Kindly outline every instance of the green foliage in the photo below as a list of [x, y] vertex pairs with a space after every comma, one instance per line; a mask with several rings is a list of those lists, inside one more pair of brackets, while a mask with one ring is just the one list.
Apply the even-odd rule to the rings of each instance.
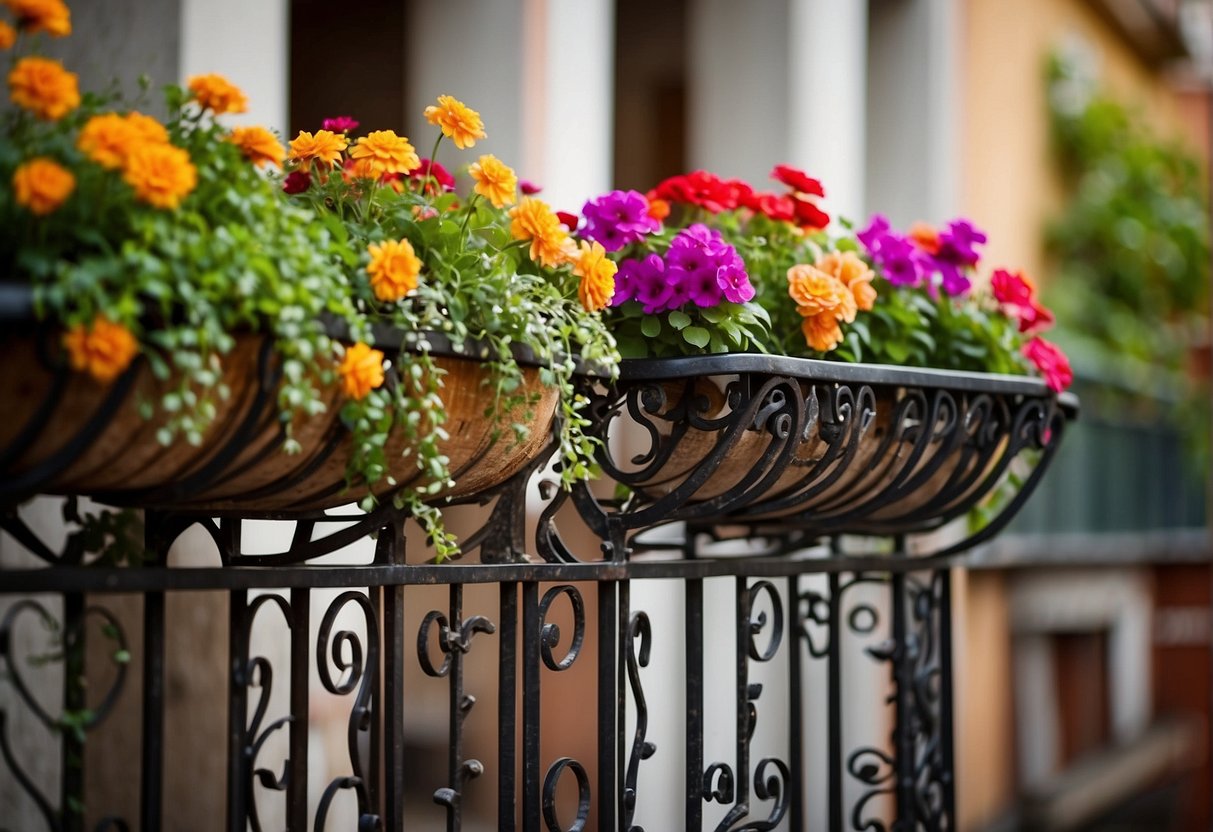
[[1048, 64], [1050, 129], [1057, 163], [1068, 189], [1066, 207], [1046, 228], [1046, 247], [1056, 262], [1057, 276], [1050, 284], [1059, 322], [1117, 354], [1180, 369], [1193, 335], [1207, 326], [1210, 248], [1208, 196], [1201, 167], [1194, 156], [1174, 142], [1160, 139], [1148, 127], [1143, 116], [1098, 91], [1079, 63], [1057, 55]]

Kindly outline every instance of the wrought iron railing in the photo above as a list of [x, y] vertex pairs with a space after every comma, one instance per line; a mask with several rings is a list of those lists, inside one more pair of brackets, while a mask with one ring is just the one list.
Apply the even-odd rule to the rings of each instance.
[[[0, 571], [0, 648], [6, 672], [0, 687], [0, 787], [14, 805], [0, 823], [58, 829], [159, 829], [181, 822], [163, 799], [166, 774], [191, 761], [166, 758], [166, 665], [167, 599], [184, 590], [227, 601], [226, 698], [210, 704], [224, 713], [228, 731], [189, 753], [225, 759], [224, 805], [212, 807], [227, 829], [263, 828], [272, 812], [288, 829], [472, 829], [478, 817], [499, 829], [947, 829], [955, 827], [949, 566], [966, 547], [997, 532], [1028, 496], [1051, 459], [1075, 405], [1032, 380], [735, 356], [631, 366], [617, 386], [586, 381], [598, 425], [629, 423], [603, 454], [603, 467], [619, 488], [607, 498], [597, 485], [564, 492], [544, 482], [552, 446], [509, 482], [466, 500], [492, 505], [457, 563], [424, 563], [424, 546], [389, 506], [369, 515], [301, 511], [287, 521], [276, 552], [249, 544], [250, 520], [238, 512], [146, 512], [147, 563], [123, 566], [88, 561], [77, 546], [49, 546], [15, 504], [3, 512], [0, 524], [42, 567]], [[110, 814], [122, 795], [89, 788], [86, 747], [123, 697], [139, 697], [139, 764], [100, 756], [103, 764], [136, 767], [124, 790], [138, 797], [138, 817]], [[422, 802], [410, 788], [409, 721], [423, 686], [445, 685], [446, 741], [438, 787]], [[1025, 451], [1037, 464], [991, 524], [967, 539], [924, 545], [922, 537], [995, 493]], [[35, 692], [17, 631], [35, 620], [47, 622], [61, 667], [62, 706]], [[343, 703], [346, 743], [339, 775], [316, 781], [314, 706], [318, 697]], [[30, 774], [33, 751], [12, 744], [15, 723], [45, 725], [62, 761], [54, 789]], [[202, 529], [219, 562], [209, 567], [170, 566], [169, 548], [195, 526]], [[99, 624], [119, 663], [103, 691], [82, 647], [89, 624]], [[131, 639], [104, 599], [137, 595], [140, 637]], [[377, 534], [373, 556], [359, 563], [333, 563], [330, 555], [369, 533]], [[563, 673], [581, 674], [576, 696], [551, 693]], [[495, 743], [475, 745], [468, 726], [491, 721]], [[472, 669], [494, 665], [496, 682], [470, 682]]]

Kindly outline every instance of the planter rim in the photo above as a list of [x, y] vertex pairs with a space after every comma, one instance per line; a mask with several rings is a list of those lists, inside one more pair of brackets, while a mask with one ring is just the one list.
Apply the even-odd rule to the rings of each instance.
[[1055, 394], [1042, 379], [1036, 377], [862, 363], [849, 363], [754, 353], [724, 353], [720, 354], [666, 358], [623, 359], [620, 364], [620, 380], [628, 382], [669, 380], [698, 376], [756, 373], [786, 375], [812, 381], [854, 383], [935, 388], [964, 391], [1051, 397], [1055, 396], [1069, 418], [1075, 418], [1079, 408], [1079, 397], [1069, 392]]

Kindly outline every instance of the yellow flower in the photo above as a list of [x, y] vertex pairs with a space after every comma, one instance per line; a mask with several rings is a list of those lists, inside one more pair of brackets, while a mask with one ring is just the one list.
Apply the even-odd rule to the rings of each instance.
[[371, 174], [365, 178], [377, 178], [387, 173], [406, 174], [420, 167], [420, 160], [413, 146], [406, 138], [398, 136], [393, 130], [374, 131], [359, 139], [350, 152], [350, 157], [360, 162], [365, 162], [365, 169]]
[[360, 400], [366, 397], [370, 391], [382, 385], [384, 381], [384, 372], [383, 367], [384, 353], [360, 342], [348, 348], [338, 369], [342, 380], [342, 387], [347, 396], [356, 400]]
[[75, 188], [75, 178], [72, 173], [57, 163], [47, 158], [39, 157], [20, 165], [14, 172], [13, 185], [16, 203], [26, 207], [35, 215], [44, 216], [54, 211], [66, 201]]
[[367, 269], [374, 294], [378, 299], [389, 302], [398, 300], [417, 287], [421, 263], [408, 239], [402, 239], [398, 242], [389, 240], [379, 244], [369, 244], [368, 249], [371, 259]]
[[137, 198], [156, 207], [172, 209], [177, 207], [182, 199], [194, 190], [197, 183], [197, 172], [186, 151], [169, 144], [149, 144], [138, 146], [129, 156], [124, 171], [123, 179], [134, 188]]
[[14, 103], [29, 110], [41, 118], [48, 120], [57, 120], [80, 104], [77, 76], [63, 68], [59, 61], [37, 57], [27, 57], [19, 60], [7, 78], [11, 97]]
[[836, 278], [851, 291], [858, 310], [869, 311], [873, 308], [877, 293], [871, 284], [875, 273], [854, 251], [829, 253], [818, 260], [815, 265], [817, 269]]
[[261, 126], [235, 127], [227, 140], [236, 145], [245, 157], [258, 166], [268, 163], [280, 168], [285, 154], [285, 149], [274, 134]]
[[585, 309], [591, 312], [598, 311], [606, 307], [614, 294], [615, 288], [614, 276], [617, 271], [617, 265], [607, 257], [603, 246], [596, 241], [592, 242], [583, 241], [574, 262], [573, 273], [581, 278], [578, 289], [579, 297]]
[[476, 140], [486, 138], [482, 121], [478, 112], [470, 108], [450, 95], [439, 95], [436, 106], [432, 105], [425, 109], [424, 116], [430, 124], [440, 126], [444, 135], [452, 139], [459, 149], [466, 149], [474, 146]]
[[809, 317], [828, 311], [840, 320], [853, 321], [856, 313], [856, 303], [852, 292], [837, 278], [807, 264], [799, 264], [790, 268], [787, 274], [789, 295], [797, 303], [797, 310], [802, 316]]
[[71, 367], [78, 371], [87, 371], [96, 379], [104, 383], [112, 381], [126, 369], [139, 351], [138, 342], [127, 328], [98, 314], [89, 328], [79, 325], [72, 327], [64, 336], [63, 342], [68, 352]]
[[4, 21], [0, 21], [0, 49], [6, 50], [12, 48], [16, 41], [17, 34], [15, 29]]
[[838, 318], [831, 312], [822, 312], [814, 315], [806, 316], [802, 322], [802, 331], [807, 343], [812, 349], [824, 352], [832, 351], [844, 340]]
[[44, 31], [55, 37], [64, 37], [71, 33], [70, 11], [62, 0], [3, 0], [18, 20], [19, 25], [31, 33]]
[[487, 198], [497, 208], [514, 203], [517, 184], [517, 178], [514, 171], [491, 154], [487, 154], [480, 157], [477, 162], [469, 167], [469, 173], [477, 183], [474, 187], [475, 192]]
[[247, 97], [240, 89], [219, 74], [205, 74], [189, 78], [187, 86], [202, 108], [212, 110], [215, 114], [232, 113], [243, 113], [247, 111]]
[[306, 169], [313, 159], [333, 166], [339, 161], [341, 153], [348, 147], [348, 141], [344, 135], [325, 130], [319, 130], [314, 134], [302, 130], [295, 139], [290, 142], [289, 159], [302, 164]]
[[570, 260], [571, 249], [575, 249], [565, 229], [556, 215], [544, 201], [524, 196], [520, 203], [508, 212], [511, 218], [510, 231], [514, 240], [531, 240], [530, 259], [550, 268], [556, 267]]

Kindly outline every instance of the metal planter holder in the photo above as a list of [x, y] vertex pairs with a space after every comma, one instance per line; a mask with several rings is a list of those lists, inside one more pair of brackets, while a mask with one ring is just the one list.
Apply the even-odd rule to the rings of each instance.
[[[10, 506], [0, 523], [48, 566], [0, 572], [0, 593], [15, 600], [0, 619], [0, 655], [17, 687], [0, 718], [0, 777], [47, 829], [128, 828], [101, 804], [76, 813], [89, 774], [72, 763], [133, 676], [142, 690], [138, 792], [141, 828], [164, 826], [166, 597], [181, 589], [226, 599], [229, 632], [226, 715], [229, 731], [214, 751], [227, 759], [225, 828], [243, 830], [277, 803], [289, 828], [462, 829], [477, 795], [486, 798], [500, 830], [654, 829], [655, 809], [675, 807], [678, 829], [955, 829], [949, 566], [962, 549], [997, 532], [1027, 498], [1047, 467], [1078, 404], [1027, 379], [738, 355], [629, 363], [616, 385], [587, 377], [584, 386], [601, 433], [618, 432], [601, 454], [604, 472], [624, 489], [608, 498], [601, 484], [560, 491], [545, 471], [552, 442], [508, 480], [459, 498], [493, 505], [460, 562], [436, 565], [406, 559], [405, 519], [387, 507], [368, 517], [297, 511], [289, 544], [276, 553], [250, 550], [241, 510], [148, 512], [148, 563], [138, 567], [83, 566], [80, 552], [48, 547]], [[55, 620], [70, 651], [109, 593], [138, 593], [142, 599], [142, 651], [77, 732], [62, 732], [63, 777], [54, 796], [33, 779], [7, 739], [14, 720], [56, 723], [55, 709], [28, 692], [13, 632], [22, 616]], [[427, 684], [444, 692], [449, 741], [431, 798], [414, 800], [407, 775], [410, 708]], [[347, 773], [309, 791], [308, 718], [313, 676], [349, 712]], [[937, 529], [995, 493], [1007, 472], [1027, 456], [1035, 465], [985, 529], [911, 556], [910, 535]], [[223, 565], [204, 569], [167, 566], [171, 542], [195, 524], [207, 531]], [[891, 681], [888, 700], [869, 713], [846, 686], [852, 667], [873, 667]], [[566, 720], [550, 690], [556, 675], [577, 667], [591, 676]], [[372, 559], [353, 566], [316, 560], [374, 530], [379, 535]], [[272, 626], [289, 653], [289, 669], [254, 648], [253, 631]], [[87, 702], [80, 663], [64, 672], [64, 709], [72, 714]], [[495, 723], [496, 746], [474, 752], [467, 722], [470, 717]], [[891, 540], [887, 554], [847, 554], [849, 534]], [[472, 663], [496, 664], [496, 690], [469, 682]], [[651, 709], [671, 697], [687, 718], [667, 725]], [[729, 753], [710, 751], [709, 728], [730, 725]], [[719, 548], [737, 539], [762, 545], [744, 556], [722, 556]], [[532, 533], [524, 517], [537, 485], [543, 505]], [[290, 690], [287, 709], [268, 707], [275, 682]], [[492, 584], [492, 602], [469, 602], [465, 589]], [[267, 740], [286, 735], [286, 757], [268, 758]], [[406, 633], [405, 614], [420, 597], [425, 611]], [[643, 591], [657, 578], [669, 590], [659, 603]], [[590, 719], [590, 750], [570, 739]], [[786, 678], [785, 696], [772, 692], [772, 667]], [[441, 606], [423, 592], [433, 584], [448, 588]], [[823, 802], [807, 799], [811, 784], [822, 784]], [[763, 729], [774, 724], [780, 740], [772, 746]], [[849, 733], [856, 723], [872, 727], [864, 738]], [[673, 666], [656, 661], [662, 645]], [[108, 620], [124, 649], [127, 636]]]

